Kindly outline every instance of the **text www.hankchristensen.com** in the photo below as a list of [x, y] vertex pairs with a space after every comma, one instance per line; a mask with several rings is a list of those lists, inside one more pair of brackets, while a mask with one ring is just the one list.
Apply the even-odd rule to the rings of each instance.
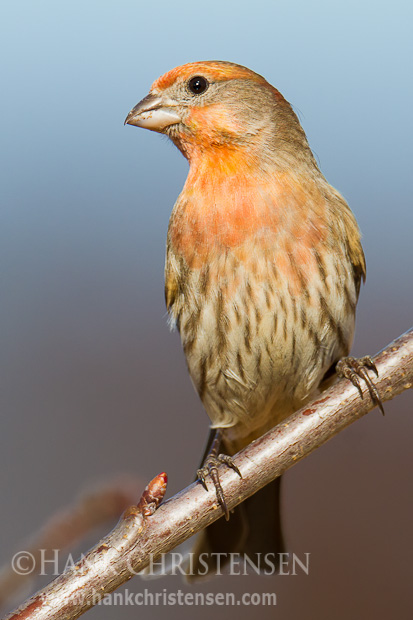
[[223, 605], [236, 605], [255, 606], [262, 605], [273, 606], [277, 604], [277, 598], [275, 593], [251, 593], [245, 592], [239, 596], [232, 592], [197, 592], [195, 593], [179, 590], [171, 592], [164, 589], [160, 592], [151, 592], [145, 588], [142, 592], [131, 592], [128, 590], [121, 592], [116, 592], [104, 595], [96, 594], [97, 600], [93, 601], [93, 604], [122, 606], [123, 605], [150, 606], [154, 605], [171, 606], [200, 606]]

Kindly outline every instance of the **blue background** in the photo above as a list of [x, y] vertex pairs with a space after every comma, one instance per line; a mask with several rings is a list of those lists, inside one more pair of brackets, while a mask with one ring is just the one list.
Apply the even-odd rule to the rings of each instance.
[[[146, 94], [153, 80], [174, 66], [195, 60], [220, 59], [242, 63], [266, 77], [294, 105], [325, 176], [348, 200], [362, 229], [369, 274], [359, 304], [354, 353], [374, 353], [412, 325], [412, 108], [412, 5], [410, 1], [278, 2], [155, 2], [76, 0], [69, 2], [7, 0], [0, 7], [1, 98], [0, 103], [0, 373], [1, 431], [0, 435], [1, 549], [3, 563], [55, 510], [72, 501], [80, 489], [119, 472], [137, 473], [144, 483], [163, 469], [169, 473], [171, 495], [192, 480], [207, 432], [208, 422], [187, 375], [178, 337], [167, 332], [163, 294], [164, 247], [169, 214], [186, 177], [187, 163], [167, 140], [152, 133], [122, 125], [127, 112]], [[278, 606], [259, 610], [263, 617], [331, 619], [405, 617], [411, 605], [412, 498], [411, 473], [412, 392], [387, 405], [384, 420], [376, 410], [287, 473], [284, 483], [284, 522], [291, 551], [311, 553], [310, 577], [228, 577], [189, 587], [189, 591], [277, 592]], [[90, 618], [132, 618], [143, 611], [146, 617], [193, 617], [193, 608], [124, 608], [92, 610]], [[127, 588], [175, 591], [185, 587], [178, 578], [142, 584], [137, 578]], [[227, 615], [227, 609], [196, 608], [199, 618]], [[251, 617], [249, 608], [237, 607], [238, 618]]]

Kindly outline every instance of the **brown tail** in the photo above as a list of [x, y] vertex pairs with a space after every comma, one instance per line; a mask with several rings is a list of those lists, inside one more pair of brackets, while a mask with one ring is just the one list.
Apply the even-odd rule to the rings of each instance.
[[[199, 536], [193, 552], [191, 565], [188, 575], [188, 580], [194, 580], [203, 576], [216, 574], [232, 558], [228, 554], [241, 554], [237, 558], [237, 572], [243, 574], [245, 561], [247, 569], [250, 564], [255, 572], [259, 566], [262, 572], [268, 571], [276, 572], [279, 561], [279, 553], [285, 552], [281, 527], [280, 504], [280, 489], [281, 477], [272, 482], [235, 508], [227, 522], [222, 518], [210, 525]], [[215, 554], [226, 554], [218, 556]]]

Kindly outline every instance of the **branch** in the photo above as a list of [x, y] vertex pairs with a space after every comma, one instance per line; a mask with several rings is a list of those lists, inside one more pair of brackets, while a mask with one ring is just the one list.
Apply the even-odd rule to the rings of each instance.
[[[26, 558], [32, 568], [41, 565], [45, 552], [50, 551], [68, 549], [73, 545], [78, 544], [98, 526], [104, 527], [118, 518], [120, 513], [130, 506], [136, 499], [136, 489], [143, 485], [141, 478], [122, 475], [98, 485], [84, 489], [79, 496], [72, 504], [62, 508], [49, 519], [38, 532], [33, 533], [29, 539], [20, 542], [18, 549], [23, 550]], [[29, 592], [33, 581], [36, 576], [34, 570], [16, 570], [16, 566], [13, 561], [9, 562], [0, 568], [0, 608], [4, 607], [6, 602], [11, 599], [17, 600], [17, 593], [24, 588], [25, 592]]]
[[[151, 559], [169, 551], [223, 515], [222, 509], [217, 505], [215, 491], [206, 492], [200, 484], [194, 483], [166, 502], [151, 516], [152, 509], [160, 500], [166, 488], [159, 489], [161, 476], [153, 480], [154, 498], [149, 511], [146, 500], [125, 512], [114, 530], [94, 547], [77, 565], [61, 575], [8, 616], [6, 620], [57, 620], [63, 617], [74, 620], [98, 602], [104, 595], [113, 591], [147, 566]], [[353, 422], [365, 415], [374, 407], [367, 389], [363, 385], [363, 399], [349, 381], [342, 379], [311, 403], [292, 415], [239, 453], [233, 460], [242, 472], [243, 479], [227, 468], [220, 469], [220, 477], [227, 504], [231, 509], [284, 472]], [[380, 375], [375, 382], [382, 401], [388, 401], [413, 385], [413, 328], [389, 345], [373, 359]]]

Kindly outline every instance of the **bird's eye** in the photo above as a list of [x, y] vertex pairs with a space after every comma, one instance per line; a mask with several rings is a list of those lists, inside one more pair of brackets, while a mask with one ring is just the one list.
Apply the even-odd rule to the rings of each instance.
[[209, 84], [207, 80], [203, 77], [201, 76], [195, 76], [189, 80], [188, 85], [189, 90], [194, 94], [198, 95], [204, 93], [208, 88]]

